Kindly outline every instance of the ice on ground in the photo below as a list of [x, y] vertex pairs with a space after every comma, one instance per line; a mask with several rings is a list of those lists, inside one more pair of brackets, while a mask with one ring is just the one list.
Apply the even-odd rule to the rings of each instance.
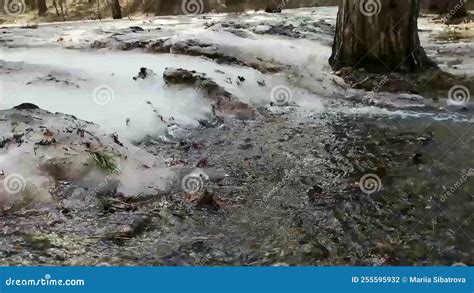
[[[184, 87], [180, 88], [168, 87], [161, 78], [166, 67], [174, 66], [201, 72], [206, 74], [244, 102], [259, 106], [269, 104], [271, 100], [271, 89], [283, 85], [292, 88], [292, 97], [295, 102], [302, 101], [316, 109], [322, 109], [322, 105], [317, 96], [304, 89], [294, 88], [284, 75], [265, 75], [251, 68], [220, 65], [205, 59], [169, 54], [156, 55], [139, 52], [120, 52], [104, 51], [99, 53], [60, 49], [35, 48], [35, 49], [2, 50], [2, 57], [9, 61], [0, 63], [2, 74], [0, 108], [7, 109], [23, 102], [30, 102], [50, 111], [73, 114], [82, 119], [97, 123], [110, 132], [118, 132], [127, 139], [138, 139], [146, 134], [162, 134], [166, 129], [166, 125], [159, 119], [146, 102], [151, 101], [165, 119], [173, 117], [179, 124], [190, 125], [197, 125], [197, 120], [209, 118], [211, 111], [210, 103], [204, 98], [199, 90]], [[147, 67], [157, 74], [153, 80], [141, 80], [135, 81], [131, 78], [138, 73], [140, 67]], [[245, 77], [246, 81], [238, 84], [238, 76]], [[258, 85], [259, 81], [265, 81], [265, 86]]]

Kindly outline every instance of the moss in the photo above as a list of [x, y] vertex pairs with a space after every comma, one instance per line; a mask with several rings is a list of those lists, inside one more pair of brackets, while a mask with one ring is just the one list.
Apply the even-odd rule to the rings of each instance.
[[90, 150], [89, 155], [95, 162], [99, 168], [100, 168], [109, 174], [116, 173], [118, 169], [118, 163], [117, 165], [116, 159], [117, 155], [104, 151], [91, 151]]
[[49, 249], [52, 245], [51, 241], [50, 240], [47, 236], [48, 235], [38, 234], [28, 234], [24, 236], [25, 243], [30, 247], [34, 249], [40, 250], [44, 250]]

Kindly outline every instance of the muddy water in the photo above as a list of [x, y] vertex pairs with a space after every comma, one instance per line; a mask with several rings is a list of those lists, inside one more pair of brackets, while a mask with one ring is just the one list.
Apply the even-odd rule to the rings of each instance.
[[[474, 165], [472, 131], [472, 124], [455, 122], [443, 122], [427, 119], [381, 119], [370, 121], [352, 121], [353, 125], [357, 125], [358, 130], [362, 135], [355, 139], [365, 151], [361, 152], [362, 157], [357, 160], [363, 167], [359, 174], [370, 171], [381, 178], [382, 190], [371, 195], [378, 206], [376, 211], [381, 213], [369, 227], [369, 235], [380, 239], [379, 245], [389, 258], [391, 264], [439, 264], [448, 265], [459, 261], [469, 263], [473, 261], [471, 249], [473, 243], [472, 236], [474, 231], [472, 226], [473, 206], [472, 193], [473, 179], [465, 174]], [[448, 189], [454, 192], [447, 193]]]
[[[183, 192], [179, 180], [169, 194], [133, 199], [103, 195], [97, 198], [83, 198], [85, 193], [65, 183], [55, 190], [56, 205], [4, 215], [1, 228], [5, 236], [1, 239], [2, 263], [8, 264], [195, 265], [422, 265], [450, 265], [457, 262], [473, 265], [474, 261], [472, 254], [472, 190], [473, 178], [462, 179], [463, 171], [474, 167], [472, 124], [449, 121], [441, 122], [426, 118], [401, 118], [382, 116], [367, 117], [342, 114], [318, 114], [302, 117], [298, 113], [277, 115], [266, 112], [264, 121], [253, 123], [229, 123], [218, 128], [199, 128], [168, 144], [151, 139], [142, 142], [141, 146], [151, 152], [179, 159], [184, 163], [183, 176], [198, 165], [208, 175], [203, 187], [213, 199], [204, 203]], [[376, 174], [381, 181], [376, 192], [369, 194], [362, 192], [358, 184], [361, 177], [370, 173]], [[452, 194], [447, 195], [446, 190], [453, 188]]]

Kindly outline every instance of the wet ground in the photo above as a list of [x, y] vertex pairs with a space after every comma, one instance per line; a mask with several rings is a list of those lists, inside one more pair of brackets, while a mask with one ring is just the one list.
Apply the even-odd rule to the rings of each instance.
[[[126, 198], [104, 194], [96, 198], [84, 198], [81, 191], [65, 184], [54, 190], [56, 206], [45, 206], [43, 210], [24, 210], [2, 215], [2, 260], [3, 264], [148, 265], [448, 265], [459, 262], [471, 265], [474, 261], [472, 254], [472, 177], [462, 180], [463, 172], [473, 172], [474, 154], [473, 129], [461, 123], [428, 121], [424, 119], [366, 118], [343, 115], [324, 115], [293, 123], [288, 115], [266, 115], [265, 121], [257, 123], [235, 123], [217, 128], [202, 128], [175, 142], [167, 144], [147, 142], [142, 145], [148, 151], [172, 157], [186, 166], [183, 175], [199, 166], [205, 174], [200, 191], [192, 195], [183, 192], [179, 180], [170, 193], [138, 198]], [[359, 183], [362, 176], [369, 173], [376, 174], [381, 180], [376, 192], [369, 194], [362, 192]], [[445, 192], [455, 186], [454, 192], [450, 196]]]
[[[51, 190], [54, 199], [53, 203], [2, 213], [0, 225], [0, 264], [17, 265], [344, 265], [451, 265], [455, 263], [474, 265], [473, 189], [474, 159], [474, 132], [471, 103], [464, 107], [447, 107], [445, 101], [419, 100], [373, 94], [370, 100], [364, 99], [364, 93], [353, 93], [323, 100], [324, 108], [316, 110], [294, 105], [275, 106], [260, 101], [253, 103], [262, 118], [255, 121], [201, 121], [199, 126], [188, 127], [174, 136], [150, 134], [134, 143], [150, 153], [166, 158], [170, 167], [177, 175], [169, 191], [132, 197], [110, 193], [94, 196], [70, 182], [61, 182]], [[184, 185], [188, 174], [196, 174], [194, 182]], [[300, 86], [307, 88], [302, 80]]]

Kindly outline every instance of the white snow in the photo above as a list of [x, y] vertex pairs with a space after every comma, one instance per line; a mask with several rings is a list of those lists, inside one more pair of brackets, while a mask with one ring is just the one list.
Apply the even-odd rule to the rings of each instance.
[[[57, 180], [66, 180], [95, 194], [109, 190], [114, 190], [128, 196], [139, 196], [168, 190], [174, 177], [174, 172], [166, 166], [165, 158], [154, 156], [132, 145], [118, 137], [118, 143], [111, 135], [104, 132], [96, 125], [79, 120], [72, 116], [61, 114], [53, 114], [43, 110], [2, 110], [0, 114], [0, 131], [2, 139], [10, 139], [0, 152], [0, 163], [2, 174], [0, 178], [0, 209], [7, 207], [12, 207], [30, 202], [48, 202], [51, 198], [49, 191], [55, 184]], [[91, 155], [95, 152], [112, 155], [116, 168], [109, 173], [99, 166]], [[53, 138], [56, 143], [48, 144]], [[14, 138], [20, 136], [20, 140]]]
[[[275, 86], [288, 83], [282, 75], [266, 76], [255, 70], [247, 68], [219, 65], [205, 59], [167, 54], [154, 55], [137, 52], [116, 52], [104, 51], [100, 53], [58, 49], [35, 48], [35, 49], [2, 50], [3, 59], [9, 62], [3, 66], [21, 70], [2, 75], [1, 108], [6, 109], [24, 102], [30, 102], [50, 111], [73, 114], [82, 119], [95, 122], [109, 131], [117, 131], [129, 138], [138, 138], [146, 134], [154, 134], [164, 130], [165, 125], [155, 115], [146, 101], [151, 101], [165, 118], [174, 117], [179, 123], [193, 125], [210, 114], [210, 103], [192, 88], [168, 87], [162, 79], [162, 73], [166, 67], [180, 67], [205, 73], [244, 101], [262, 105], [270, 103], [270, 89]], [[314, 95], [296, 88], [293, 94], [295, 101], [312, 100], [315, 108], [321, 107]], [[153, 70], [157, 75], [152, 79], [134, 81], [132, 77], [136, 75], [142, 66]], [[38, 81], [38, 78], [46, 79], [49, 73], [61, 81], [67, 80], [76, 84], [66, 85], [62, 82], [48, 81]], [[235, 83], [238, 76], [243, 76], [248, 80], [239, 86]], [[260, 87], [255, 80], [265, 80], [267, 87]], [[105, 95], [102, 100], [97, 93], [96, 88]], [[225, 81], [229, 76], [234, 83], [229, 84]], [[125, 122], [128, 117], [131, 120], [128, 127]], [[215, 70], [224, 71], [225, 75], [216, 72]], [[25, 62], [14, 64], [10, 62]]]

